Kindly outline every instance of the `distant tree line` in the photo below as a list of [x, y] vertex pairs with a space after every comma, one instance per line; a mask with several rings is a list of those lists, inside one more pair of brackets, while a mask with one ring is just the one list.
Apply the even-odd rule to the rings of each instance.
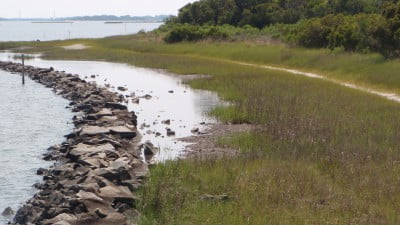
[[244, 27], [254, 33], [252, 27], [260, 29], [262, 35], [267, 35], [289, 42], [308, 47], [342, 48], [349, 51], [378, 51], [386, 57], [400, 57], [400, 0], [200, 0], [200, 1], [188, 4], [180, 9], [178, 16], [169, 18], [165, 27], [169, 27], [169, 33], [165, 39], [167, 42], [188, 41], [193, 41], [207, 38], [226, 39], [233, 33], [225, 26]]

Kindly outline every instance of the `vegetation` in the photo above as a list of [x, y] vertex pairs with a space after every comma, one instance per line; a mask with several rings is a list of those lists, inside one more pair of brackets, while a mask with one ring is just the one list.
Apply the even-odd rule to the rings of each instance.
[[[233, 102], [229, 107], [216, 109], [211, 113], [225, 123], [250, 123], [258, 126], [258, 131], [223, 137], [219, 140], [220, 144], [240, 149], [241, 153], [238, 157], [202, 160], [180, 160], [159, 165], [153, 168], [147, 183], [140, 193], [141, 224], [340, 224], [400, 224], [400, 198], [400, 151], [400, 123], [399, 104], [373, 95], [343, 87], [323, 80], [312, 79], [250, 66], [240, 65], [234, 61], [278, 65], [318, 72], [335, 79], [361, 84], [369, 87], [400, 92], [399, 60], [385, 60], [381, 55], [347, 53], [342, 51], [314, 50], [299, 48], [288, 48], [282, 45], [267, 45], [254, 42], [217, 43], [207, 42], [165, 44], [161, 30], [151, 34], [141, 34], [133, 36], [124, 36], [93, 40], [74, 40], [65, 42], [13, 43], [3, 44], [4, 48], [30, 46], [35, 48], [23, 50], [27, 52], [43, 52], [44, 56], [51, 59], [105, 60], [162, 69], [181, 74], [210, 74], [212, 78], [189, 81], [192, 87], [214, 91], [225, 100]], [[82, 43], [92, 47], [84, 50], [67, 50], [57, 47], [73, 44]], [[214, 195], [227, 195], [226, 200], [205, 200], [200, 197], [205, 194]], [[237, 28], [223, 26], [229, 31]]]
[[262, 28], [268, 25], [279, 23], [289, 24], [298, 22], [299, 20], [325, 16], [329, 14], [338, 13], [342, 13], [350, 15], [361, 13], [380, 13], [380, 9], [388, 3], [397, 2], [390, 0], [385, 1], [379, 0], [287, 0], [200, 0], [189, 4], [180, 9], [179, 15], [170, 19], [170, 22], [183, 24], [186, 23], [194, 25], [219, 25], [228, 24], [236, 26], [250, 25], [255, 27]]
[[[229, 40], [235, 32], [226, 32], [226, 27], [219, 27], [223, 25], [229, 25], [238, 27], [247, 26], [246, 31], [251, 27], [262, 29], [258, 35], [266, 35], [293, 44], [307, 47], [336, 49], [341, 48], [348, 51], [371, 52], [369, 51], [379, 52], [387, 58], [400, 57], [400, 41], [398, 33], [400, 32], [400, 2], [396, 0], [314, 0], [310, 1], [304, 0], [249, 0], [243, 1], [227, 0], [203, 0], [187, 5], [181, 9], [178, 17], [171, 17], [163, 29], [169, 32], [165, 40], [166, 42], [195, 41], [206, 39], [219, 39]], [[238, 33], [247, 33], [242, 31]]]
[[[189, 66], [202, 64], [195, 71], [214, 75], [213, 79], [192, 81], [191, 86], [216, 91], [222, 96], [234, 102], [233, 107], [216, 110], [215, 116], [227, 122], [237, 122], [244, 121], [261, 125], [261, 129], [251, 133], [235, 135], [221, 140], [222, 144], [227, 144], [242, 150], [242, 154], [236, 158], [218, 160], [169, 162], [154, 169], [147, 185], [142, 192], [142, 211], [145, 215], [141, 224], [397, 224], [400, 218], [394, 213], [399, 211], [398, 186], [398, 169], [397, 165], [400, 127], [397, 121], [399, 105], [379, 98], [318, 80], [312, 80], [287, 74], [239, 66], [228, 63], [204, 62], [198, 59]], [[204, 194], [218, 195], [226, 194], [231, 198], [226, 201], [205, 201], [200, 198]], [[192, 71], [186, 65], [170, 61], [175, 71]]]

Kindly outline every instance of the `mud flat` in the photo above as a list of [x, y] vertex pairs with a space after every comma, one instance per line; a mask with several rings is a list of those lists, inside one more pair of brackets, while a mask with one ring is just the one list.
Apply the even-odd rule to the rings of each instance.
[[[141, 158], [141, 151], [138, 144], [141, 138], [136, 128], [137, 124], [137, 118], [134, 112], [130, 112], [123, 103], [124, 96], [111, 92], [105, 88], [101, 88], [93, 83], [87, 82], [75, 75], [53, 70], [27, 66], [24, 73], [35, 81], [53, 89], [55, 93], [70, 101], [69, 107], [76, 113], [73, 119], [75, 128], [73, 132], [66, 135], [66, 139], [63, 143], [50, 147], [44, 156], [44, 160], [55, 161], [54, 166], [48, 169], [38, 169], [37, 173], [43, 176], [43, 182], [34, 185], [39, 191], [17, 211], [13, 220], [13, 224], [78, 224], [112, 224], [117, 225], [128, 224], [128, 218], [133, 218], [139, 215], [134, 207], [137, 200], [133, 193], [136, 189], [142, 185], [143, 180], [148, 173], [148, 168]], [[21, 73], [23, 65], [9, 62], [0, 62], [0, 69], [15, 73]]]

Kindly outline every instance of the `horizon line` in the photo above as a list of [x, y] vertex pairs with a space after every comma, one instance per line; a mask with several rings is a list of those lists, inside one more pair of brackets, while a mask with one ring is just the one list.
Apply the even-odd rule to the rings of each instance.
[[125, 16], [134, 17], [153, 17], [164, 16], [162, 17], [175, 16], [172, 14], [164, 14], [146, 15], [124, 15], [106, 14], [96, 14], [94, 15], [78, 15], [72, 16], [54, 17], [0, 17], [0, 19], [15, 20], [35, 19], [61, 19], [66, 18], [85, 17], [89, 17], [106, 16], [125, 17]]

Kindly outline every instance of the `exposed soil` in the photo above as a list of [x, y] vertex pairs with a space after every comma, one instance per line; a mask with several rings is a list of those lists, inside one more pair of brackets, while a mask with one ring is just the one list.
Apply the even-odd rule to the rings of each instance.
[[201, 131], [196, 135], [179, 139], [181, 141], [192, 143], [187, 146], [185, 152], [184, 157], [191, 157], [210, 158], [226, 156], [234, 156], [238, 154], [238, 150], [225, 146], [220, 146], [217, 142], [219, 137], [224, 137], [235, 134], [254, 130], [258, 127], [256, 125], [246, 124], [209, 124], [207, 130]]

